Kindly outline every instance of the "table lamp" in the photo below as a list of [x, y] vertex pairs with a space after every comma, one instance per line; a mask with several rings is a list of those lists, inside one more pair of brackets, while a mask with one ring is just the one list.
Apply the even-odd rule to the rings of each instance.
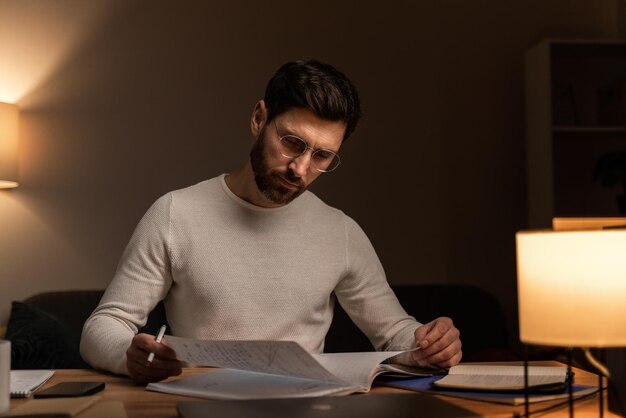
[[7, 188], [13, 188], [18, 186], [17, 178], [18, 170], [18, 133], [19, 111], [16, 105], [4, 103], [0, 102], [0, 189]]
[[[589, 348], [626, 347], [626, 229], [611, 229], [591, 231], [524, 231], [516, 233], [520, 340], [526, 344], [532, 344], [583, 348], [588, 359], [602, 374], [610, 379], [609, 371], [591, 355]], [[600, 416], [603, 410], [602, 395], [600, 391]], [[572, 397], [570, 392], [570, 415], [573, 415]]]

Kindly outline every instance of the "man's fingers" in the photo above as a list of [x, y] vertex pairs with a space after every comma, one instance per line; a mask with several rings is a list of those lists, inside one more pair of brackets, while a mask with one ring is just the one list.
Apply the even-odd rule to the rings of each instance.
[[165, 339], [158, 343], [155, 341], [154, 336], [146, 334], [137, 334], [133, 339], [131, 345], [127, 351], [127, 356], [139, 361], [146, 363], [149, 355], [149, 353], [154, 353], [156, 357], [163, 358], [161, 359], [178, 360], [175, 352], [171, 347], [167, 346], [167, 343]]
[[148, 375], [156, 375], [167, 374], [168, 376], [174, 374], [180, 374], [182, 371], [182, 365], [180, 361], [176, 360], [166, 360], [156, 357], [150, 364], [145, 361], [133, 359], [129, 359], [128, 364], [129, 368], [132, 368], [136, 372]]
[[162, 359], [157, 357], [148, 365], [144, 357], [139, 357], [139, 359], [129, 356], [127, 359], [127, 367], [131, 378], [138, 383], [146, 383], [159, 381], [171, 376], [180, 375], [182, 372], [182, 364], [177, 360]]
[[166, 359], [156, 356], [149, 364], [144, 357], [130, 359], [132, 362], [142, 366], [142, 368], [153, 370], [178, 370], [182, 369], [182, 363], [177, 360]]
[[148, 350], [149, 353], [152, 352], [158, 357], [171, 360], [177, 360], [176, 352], [172, 348], [168, 346], [166, 340], [164, 339], [159, 343], [153, 342]]
[[[127, 367], [130, 377], [136, 382], [141, 384], [159, 381], [171, 376], [182, 374], [182, 366], [181, 361], [177, 360], [175, 351], [165, 343], [165, 339], [160, 343], [155, 342], [155, 337], [147, 334], [137, 334], [133, 339], [130, 346], [127, 351]], [[150, 352], [155, 354], [154, 359], [148, 364], [147, 360]]]
[[426, 357], [441, 351], [445, 349], [449, 346], [457, 341], [458, 341], [460, 345], [460, 334], [459, 330], [452, 326], [443, 336], [436, 340], [429, 340], [429, 344], [424, 348], [422, 350], [422, 355]]
[[176, 359], [176, 353], [172, 348], [168, 346], [166, 341], [167, 337], [164, 338], [160, 343], [156, 342], [155, 337], [148, 334], [137, 334], [134, 338], [131, 347], [135, 347], [142, 350], [146, 353], [152, 352], [161, 357], [171, 359]]
[[424, 339], [424, 338], [427, 334], [432, 326], [432, 323], [428, 323], [423, 325], [416, 329], [415, 334], [415, 338], [418, 343]]
[[416, 345], [422, 348], [411, 355], [418, 365], [425, 366], [436, 365], [442, 367], [450, 367], [456, 364], [460, 361], [462, 356], [460, 334], [459, 330], [454, 326], [452, 320], [446, 317], [441, 317], [430, 322], [417, 329], [415, 332]]
[[420, 366], [435, 365], [442, 367], [450, 367], [458, 363], [462, 357], [462, 353], [461, 349], [462, 345], [460, 339], [454, 339], [449, 345], [445, 346], [440, 350], [431, 353], [421, 350], [413, 353], [413, 358]]
[[445, 358], [445, 356], [441, 355], [432, 356], [432, 357], [425, 360], [420, 361], [416, 362], [423, 367], [432, 366], [437, 366], [441, 368], [448, 368], [452, 367], [456, 365], [461, 361], [462, 357], [462, 351], [458, 351], [449, 358]]
[[425, 349], [444, 336], [450, 329], [453, 325], [452, 320], [446, 317], [440, 317], [418, 328], [415, 332], [415, 339], [420, 348]]

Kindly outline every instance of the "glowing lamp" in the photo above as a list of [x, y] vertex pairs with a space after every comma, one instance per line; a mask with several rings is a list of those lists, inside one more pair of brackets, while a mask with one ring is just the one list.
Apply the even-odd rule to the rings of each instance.
[[4, 103], [0, 103], [0, 189], [5, 188], [13, 188], [18, 186], [18, 137], [19, 111], [16, 105]]
[[[607, 229], [603, 230], [569, 231], [525, 231], [516, 233], [519, 319], [520, 339], [523, 343], [532, 344], [568, 347], [568, 369], [571, 369], [571, 349], [575, 347], [582, 348], [587, 358], [600, 372], [599, 387], [602, 387], [602, 376], [612, 379], [610, 371], [592, 355], [590, 348], [626, 347], [626, 229]], [[569, 389], [570, 416], [574, 416], [571, 379]], [[601, 394], [599, 398], [600, 417], [603, 417], [603, 403]], [[528, 417], [528, 402], [526, 402], [526, 414]], [[609, 391], [609, 399], [613, 394]]]
[[626, 346], [626, 230], [604, 230], [600, 231], [542, 231], [517, 233], [518, 287], [520, 338], [524, 343], [571, 347], [617, 347]]

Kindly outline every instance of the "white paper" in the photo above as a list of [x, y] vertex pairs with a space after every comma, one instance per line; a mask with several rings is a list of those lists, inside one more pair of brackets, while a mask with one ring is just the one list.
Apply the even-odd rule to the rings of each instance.
[[148, 390], [209, 399], [256, 399], [289, 398], [325, 396], [352, 393], [355, 388], [348, 386], [344, 386], [324, 381], [315, 380], [230, 369], [221, 369], [174, 381], [162, 383], [152, 383], [147, 386]]
[[389, 352], [374, 352], [340, 353], [314, 354], [311, 356], [314, 358], [328, 370], [329, 370], [339, 379], [357, 386], [363, 391], [368, 391], [375, 376], [384, 370], [379, 367], [382, 362], [389, 358], [401, 353], [402, 352]]
[[291, 341], [206, 341], [170, 336], [166, 336], [166, 344], [174, 349], [179, 360], [189, 362], [197, 365], [218, 367], [252, 371], [288, 376], [301, 377], [340, 383], [336, 377], [317, 362], [309, 353], [296, 343]]
[[[490, 375], [513, 376], [524, 376], [524, 365], [478, 365], [466, 364], [452, 367], [449, 371], [449, 375]], [[556, 376], [565, 378], [567, 371], [567, 369], [563, 367], [545, 366], [529, 366], [528, 371], [530, 376]]]
[[[469, 375], [448, 375], [436, 383], [440, 387], [460, 388], [483, 389], [491, 390], [502, 389], [520, 389], [524, 388], [524, 376], [477, 375], [471, 376]], [[528, 383], [529, 387], [553, 384], [563, 383], [564, 379], [553, 376], [529, 376]]]
[[165, 336], [166, 343], [175, 350], [179, 360], [199, 365], [219, 367], [224, 369], [165, 383], [150, 383], [146, 389], [171, 393], [215, 399], [256, 399], [286, 397], [305, 397], [346, 394], [356, 392], [368, 392], [375, 376], [382, 371], [379, 363], [401, 353], [397, 351], [320, 354], [310, 354], [295, 342], [287, 341], [205, 341], [169, 336]]
[[[437, 385], [442, 387], [457, 388], [467, 388], [493, 390], [500, 389], [519, 389], [524, 387], [524, 366], [470, 365], [458, 365], [451, 368], [448, 375], [435, 383]], [[567, 368], [561, 367], [538, 366], [528, 366], [528, 383], [529, 387], [552, 384], [564, 383], [566, 379]]]
[[53, 376], [54, 372], [53, 370], [40, 370], [11, 370], [10, 377], [10, 381], [11, 397], [28, 397], [38, 388]]

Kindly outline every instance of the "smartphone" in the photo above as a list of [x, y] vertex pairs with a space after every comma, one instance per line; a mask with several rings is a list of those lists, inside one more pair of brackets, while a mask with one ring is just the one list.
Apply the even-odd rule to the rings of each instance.
[[48, 388], [35, 392], [34, 398], [68, 397], [72, 397], [85, 396], [93, 394], [103, 390], [105, 386], [105, 382], [62, 382]]

